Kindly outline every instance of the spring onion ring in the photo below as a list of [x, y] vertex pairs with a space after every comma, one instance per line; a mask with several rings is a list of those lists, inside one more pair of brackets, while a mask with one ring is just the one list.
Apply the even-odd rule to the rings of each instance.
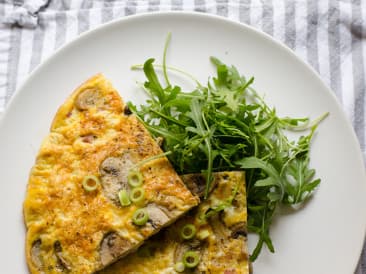
[[180, 237], [181, 235], [182, 239], [187, 240], [192, 239], [196, 234], [196, 229], [194, 225], [192, 224], [188, 224], [184, 225], [180, 232]]
[[183, 256], [183, 264], [188, 268], [193, 268], [197, 266], [199, 262], [199, 254], [195, 251], [187, 251]]
[[99, 179], [96, 176], [92, 175], [87, 175], [89, 176], [85, 176], [83, 180], [82, 185], [85, 191], [90, 192], [95, 191], [100, 183]]
[[210, 232], [208, 230], [204, 229], [205, 230], [202, 230], [197, 233], [197, 237], [199, 240], [203, 240], [210, 236]]
[[136, 170], [130, 170], [127, 177], [128, 182], [131, 187], [138, 187], [142, 185], [143, 181], [143, 177], [141, 173], [142, 172], [140, 172]]
[[131, 202], [128, 195], [127, 191], [125, 189], [121, 189], [118, 194], [119, 199], [121, 206], [126, 207], [124, 206], [128, 206], [132, 203]]
[[139, 208], [141, 209], [137, 209], [133, 215], [133, 216], [132, 220], [135, 225], [141, 226], [146, 224], [149, 218], [148, 213], [146, 209], [147, 208]]
[[145, 192], [143, 188], [142, 187], [139, 187], [132, 189], [130, 193], [130, 200], [134, 203], [141, 203], [145, 198]]

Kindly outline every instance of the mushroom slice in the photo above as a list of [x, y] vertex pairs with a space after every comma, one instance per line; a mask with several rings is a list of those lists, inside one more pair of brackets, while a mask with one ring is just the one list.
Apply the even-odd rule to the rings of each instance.
[[206, 181], [203, 175], [198, 173], [196, 174], [191, 174], [183, 175], [182, 178], [183, 181], [191, 192], [199, 197], [202, 197], [204, 194], [206, 183]]
[[197, 240], [199, 239], [194, 239], [190, 241], [189, 240], [188, 245], [189, 245], [191, 249], [198, 249], [200, 248], [202, 244], [201, 241]]
[[58, 264], [57, 268], [58, 267], [62, 272], [68, 272], [72, 270], [71, 266], [64, 257], [62, 253], [62, 247], [60, 242], [58, 241], [57, 240], [54, 244], [54, 251], [57, 258]]
[[149, 219], [149, 221], [148, 221], [155, 229], [158, 228], [162, 227], [163, 225], [168, 223], [170, 220], [170, 219], [165, 212], [167, 211], [162, 208], [162, 207], [155, 204], [155, 203], [151, 203], [147, 205], [146, 209], [148, 213]]
[[132, 244], [132, 243], [127, 240], [128, 239], [123, 238], [115, 232], [109, 232], [109, 233], [105, 235], [101, 243], [99, 252], [101, 260], [102, 266], [104, 267], [112, 263], [118, 259], [120, 257], [126, 255], [124, 254], [130, 250], [131, 250]]
[[38, 239], [33, 242], [31, 249], [31, 258], [33, 263], [39, 271], [43, 268], [43, 264], [41, 258], [41, 246], [42, 242], [41, 239]]
[[186, 243], [178, 243], [174, 251], [174, 263], [182, 261], [183, 255], [184, 257], [185, 252], [189, 251], [192, 248]]
[[107, 157], [102, 163], [100, 167], [100, 171], [102, 175], [108, 176], [112, 176], [117, 177], [120, 175], [121, 171], [122, 168], [123, 170], [123, 163], [121, 159], [117, 157]]
[[[206, 186], [206, 179], [204, 175], [200, 173], [193, 173], [195, 174], [190, 174], [182, 175], [181, 177], [183, 181], [189, 190], [195, 195], [199, 197], [203, 197], [205, 192]], [[213, 190], [217, 183], [220, 178], [218, 176], [214, 176], [213, 180], [211, 183], [209, 193]]]
[[245, 222], [239, 222], [230, 227], [231, 232], [232, 230], [231, 237], [236, 239], [237, 238], [241, 235], [241, 236], [246, 237], [247, 235], [247, 227]]
[[118, 196], [118, 192], [122, 189], [129, 191], [130, 188], [127, 181], [128, 172], [132, 168], [133, 164], [129, 153], [125, 153], [119, 157], [109, 157], [104, 160], [100, 166], [101, 179], [101, 183], [103, 188], [103, 191], [106, 197], [116, 204], [119, 204]]
[[218, 243], [223, 243], [229, 240], [228, 238], [230, 234], [230, 232], [226, 226], [224, 225], [220, 219], [220, 217], [216, 215], [210, 218], [210, 224], [212, 228], [214, 233], [218, 240]]
[[174, 251], [174, 263], [182, 261], [184, 254], [188, 251], [192, 250], [197, 251], [202, 257], [202, 246], [200, 241], [196, 240], [195, 240], [191, 242], [178, 243]]
[[91, 107], [100, 105], [102, 103], [101, 101], [102, 99], [99, 92], [96, 88], [89, 88], [91, 89], [86, 89], [80, 93], [77, 97], [75, 102], [75, 106], [80, 110], [85, 110]]

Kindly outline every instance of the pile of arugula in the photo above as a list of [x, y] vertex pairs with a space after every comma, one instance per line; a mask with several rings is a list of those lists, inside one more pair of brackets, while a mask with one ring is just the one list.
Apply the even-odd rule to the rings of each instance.
[[[251, 86], [255, 78], [245, 79], [234, 66], [227, 66], [214, 57], [210, 59], [216, 68], [218, 74], [205, 86], [196, 81], [197, 86], [192, 92], [182, 92], [181, 87], [171, 84], [167, 72], [165, 48], [162, 68], [166, 86], [162, 85], [156, 73], [153, 59], [148, 59], [143, 66], [134, 66], [135, 70], [142, 67], [147, 79], [143, 86], [150, 98], [138, 108], [129, 102], [129, 107], [142, 121], [154, 137], [163, 137], [162, 150], [173, 152], [167, 156], [179, 174], [203, 172], [207, 178], [206, 197], [210, 188], [212, 172], [234, 170], [246, 170], [248, 220], [248, 231], [259, 235], [259, 240], [251, 256], [252, 262], [257, 258], [264, 244], [274, 253], [274, 249], [270, 236], [270, 227], [276, 207], [281, 204], [296, 205], [305, 201], [319, 184], [321, 179], [314, 179], [315, 171], [309, 167], [309, 152], [311, 139], [319, 122], [326, 117], [328, 112], [312, 122], [307, 118], [281, 118], [276, 115], [276, 111], [267, 105]], [[301, 137], [296, 141], [289, 140], [285, 134], [287, 130], [307, 131], [307, 135]]]

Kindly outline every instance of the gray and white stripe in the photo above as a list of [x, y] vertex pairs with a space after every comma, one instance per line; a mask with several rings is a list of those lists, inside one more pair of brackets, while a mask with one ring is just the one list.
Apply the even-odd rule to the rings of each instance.
[[318, 6], [316, 1], [307, 0], [307, 37], [306, 41], [307, 55], [307, 62], [317, 71], [319, 71], [318, 50], [317, 38], [318, 36], [318, 23], [319, 21]]
[[[352, 72], [353, 76], [353, 90], [355, 94], [355, 102], [354, 109], [353, 113], [358, 114], [354, 116], [353, 122], [355, 129], [356, 133], [360, 141], [362, 149], [365, 149], [365, 94], [366, 88], [365, 77], [365, 68], [364, 66], [365, 62], [364, 58], [365, 45], [364, 41], [366, 36], [365, 26], [361, 26], [366, 23], [362, 19], [365, 15], [365, 9], [363, 9], [364, 12], [362, 16], [362, 11], [360, 8], [361, 4], [361, 0], [355, 0], [352, 9], [352, 21], [351, 25], [352, 41], [352, 56], [353, 68]], [[366, 262], [364, 266], [366, 267]]]
[[[316, 70], [327, 85], [331, 87], [353, 124], [362, 149], [366, 156], [366, 110], [366, 73], [365, 69], [366, 55], [366, 1], [360, 0], [347, 1], [335, 0], [178, 0], [61, 0], [51, 0], [48, 6], [39, 12], [39, 24], [35, 29], [12, 27], [1, 23], [1, 19], [10, 13], [17, 6], [22, 5], [23, 1], [0, 0], [0, 111], [4, 109], [7, 101], [11, 98], [14, 91], [35, 67], [53, 53], [58, 48], [76, 37], [81, 33], [94, 28], [101, 24], [117, 18], [143, 12], [165, 10], [185, 10], [217, 14], [252, 26], [265, 32], [294, 50], [297, 55], [308, 63]], [[358, 270], [358, 274], [366, 274], [366, 249], [362, 261]]]
[[328, 49], [330, 57], [329, 61], [330, 81], [330, 86], [337, 96], [342, 103], [341, 89], [341, 85], [340, 60], [341, 56], [340, 51], [340, 24], [339, 26], [340, 19], [340, 15], [339, 2], [335, 0], [329, 0], [328, 15]]
[[[8, 39], [10, 30], [6, 30], [2, 32], [0, 32], [0, 107], [5, 105], [6, 99], [6, 93], [5, 91], [7, 87], [7, 82], [6, 82], [8, 67], [8, 63], [9, 53], [8, 55], [9, 47]], [[0, 5], [0, 18], [4, 17], [6, 12], [5, 7], [4, 5]]]

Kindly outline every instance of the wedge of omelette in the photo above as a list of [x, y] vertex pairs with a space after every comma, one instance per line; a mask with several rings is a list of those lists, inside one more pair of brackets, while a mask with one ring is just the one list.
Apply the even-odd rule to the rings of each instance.
[[[173, 224], [148, 240], [136, 253], [131, 254], [105, 269], [98, 274], [166, 274], [176, 273], [246, 274], [250, 273], [249, 268], [247, 244], [247, 230], [246, 226], [247, 218], [245, 185], [243, 172], [215, 172], [212, 189], [208, 198], [202, 201], [199, 206], [193, 209]], [[185, 175], [183, 179], [192, 191], [198, 195], [203, 194], [205, 184], [203, 176], [194, 174], [195, 175]]]
[[123, 102], [118, 93], [104, 76], [99, 74], [93, 77], [79, 87], [59, 109], [52, 124], [50, 132], [43, 142], [30, 174], [24, 206], [24, 217], [27, 230], [26, 241], [26, 258], [31, 273], [76, 273], [84, 274], [93, 273], [103, 268], [138, 248], [146, 239], [171, 223], [198, 203], [199, 199], [188, 190], [158, 146], [143, 126]]

